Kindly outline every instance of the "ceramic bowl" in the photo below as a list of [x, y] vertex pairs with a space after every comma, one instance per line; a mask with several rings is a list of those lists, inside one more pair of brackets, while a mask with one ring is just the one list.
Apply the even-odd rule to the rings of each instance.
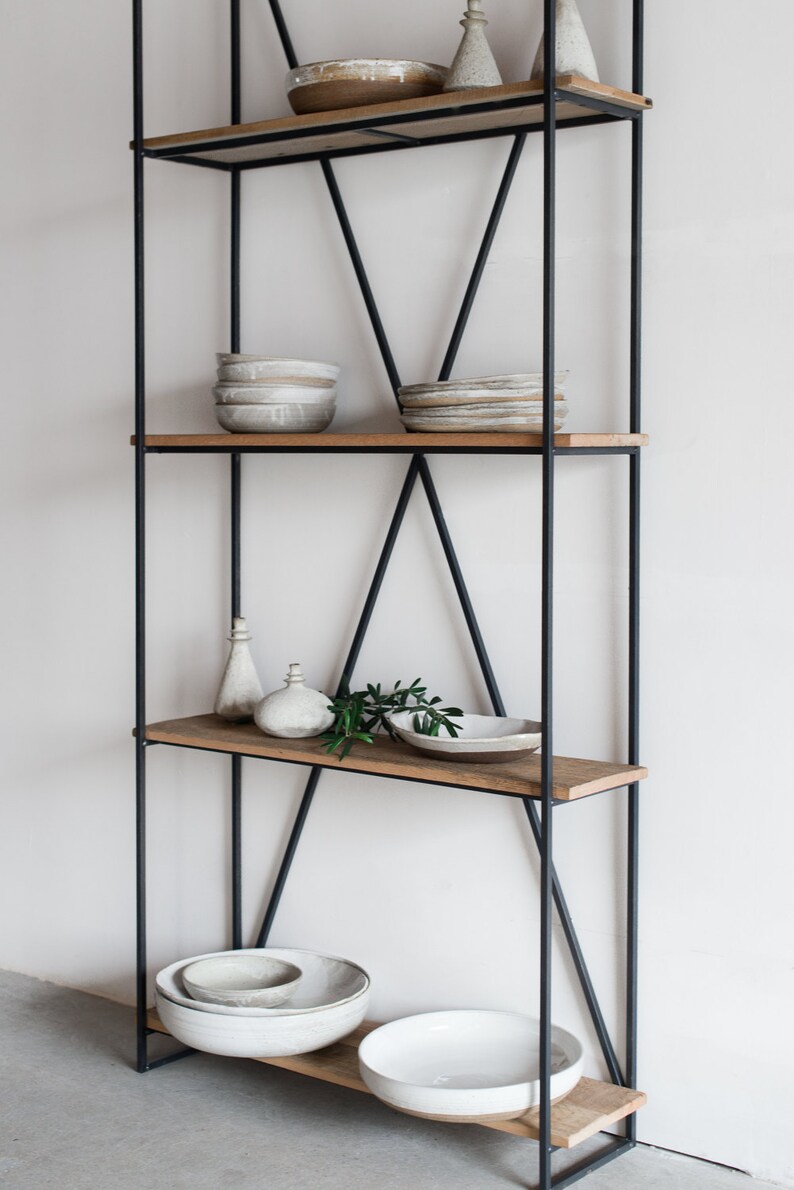
[[[351, 1002], [362, 996], [369, 997], [369, 978], [363, 969], [348, 960], [301, 950], [280, 948], [260, 948], [247, 950], [223, 952], [178, 961], [158, 973], [155, 979], [155, 986], [159, 997], [193, 1010], [235, 1017], [264, 1017], [305, 1015]], [[200, 960], [234, 956], [262, 956], [280, 959], [292, 963], [303, 971], [303, 978], [288, 1000], [273, 1008], [242, 1007], [222, 1005], [213, 1005], [194, 1000], [185, 990], [182, 973], [192, 963]]]
[[210, 959], [204, 959], [190, 964], [182, 970], [182, 979], [185, 988], [191, 997], [204, 1003], [243, 1007], [272, 1007], [285, 1001], [295, 990], [302, 977], [302, 970], [292, 963], [271, 956], [255, 955], [224, 955]]
[[277, 357], [272, 357], [226, 353], [217, 353], [218, 380], [226, 381], [267, 380], [272, 382], [329, 385], [337, 381], [340, 371], [339, 366], [333, 363]]
[[[183, 1044], [202, 1051], [225, 1056], [260, 1058], [288, 1056], [324, 1048], [352, 1032], [365, 1017], [369, 999], [369, 978], [361, 968], [345, 960], [298, 951], [270, 948], [265, 951], [221, 952], [225, 954], [264, 954], [295, 959], [304, 971], [304, 976], [290, 1000], [275, 1008], [241, 1008], [205, 1004], [187, 999], [181, 1004], [163, 993], [162, 986], [173, 980], [173, 967], [181, 968], [200, 958], [213, 958], [219, 955], [197, 956], [195, 960], [186, 960], [159, 974], [155, 986], [156, 1008], [166, 1029]], [[337, 998], [338, 992], [353, 987], [359, 989], [354, 994]]]
[[302, 404], [322, 406], [334, 405], [337, 394], [335, 385], [320, 387], [300, 384], [290, 385], [265, 382], [246, 381], [218, 384], [211, 389], [218, 405], [249, 405]]
[[[360, 1044], [359, 1061], [362, 1078], [370, 1090], [387, 1104], [410, 1114], [445, 1121], [500, 1120], [516, 1118], [540, 1102], [539, 1021], [517, 1013], [463, 1010], [428, 1013], [396, 1020], [371, 1032]], [[551, 1097], [556, 1101], [571, 1091], [581, 1077], [583, 1056], [581, 1043], [562, 1028], [552, 1027], [552, 1058]]]
[[447, 68], [435, 64], [405, 60], [363, 59], [321, 61], [303, 65], [289, 71], [286, 81], [288, 99], [294, 111], [299, 114], [331, 110], [427, 96], [440, 93], [446, 80]]
[[403, 711], [389, 716], [389, 722], [399, 737], [417, 750], [444, 759], [478, 763], [496, 763], [520, 759], [529, 755], [540, 747], [542, 740], [540, 722], [503, 717], [466, 714], [452, 721], [459, 727], [459, 734], [455, 739], [446, 734], [435, 737], [424, 735], [413, 730], [414, 711]]
[[215, 415], [222, 428], [233, 433], [310, 433], [321, 432], [329, 426], [335, 413], [335, 404], [297, 403], [265, 405], [215, 405]]
[[[430, 433], [474, 433], [478, 432], [529, 433], [541, 434], [543, 427], [542, 415], [525, 414], [513, 416], [490, 417], [483, 415], [476, 419], [458, 419], [448, 418], [443, 421], [428, 418], [407, 410], [401, 417], [402, 424], [409, 430]], [[555, 431], [561, 430], [564, 423], [564, 417], [556, 417], [554, 424]]]
[[[400, 397], [431, 393], [440, 395], [475, 390], [487, 392], [515, 391], [523, 395], [542, 395], [543, 373], [493, 375], [422, 383], [399, 387], [398, 392]], [[555, 372], [555, 389], [562, 393], [569, 374], [567, 370]]]

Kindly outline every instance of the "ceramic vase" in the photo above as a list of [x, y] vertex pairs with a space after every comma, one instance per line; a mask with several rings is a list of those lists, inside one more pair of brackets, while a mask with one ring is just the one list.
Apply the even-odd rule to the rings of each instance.
[[[556, 0], [556, 75], [577, 75], [595, 82], [599, 81], [598, 71], [593, 53], [577, 4], [576, 0]], [[532, 68], [531, 79], [540, 79], [544, 78], [544, 37], [542, 37]]]
[[444, 91], [455, 91], [474, 88], [501, 85], [502, 79], [484, 32], [488, 23], [482, 11], [482, 0], [468, 0], [467, 10], [460, 23], [464, 29], [464, 34], [450, 68], [444, 87]]
[[335, 719], [328, 707], [330, 700], [325, 694], [307, 687], [299, 663], [291, 663], [284, 688], [266, 695], [259, 703], [254, 713], [255, 723], [264, 733], [281, 738], [305, 738], [317, 736], [330, 727]]
[[253, 663], [248, 646], [253, 637], [248, 633], [245, 617], [234, 617], [230, 636], [231, 648], [213, 710], [218, 715], [233, 722], [242, 722], [252, 719], [256, 707], [262, 698], [262, 688]]

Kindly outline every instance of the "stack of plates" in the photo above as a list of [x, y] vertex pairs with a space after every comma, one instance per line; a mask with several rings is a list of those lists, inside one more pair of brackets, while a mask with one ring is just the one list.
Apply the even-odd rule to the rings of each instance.
[[[480, 377], [407, 386], [398, 389], [403, 408], [402, 421], [408, 430], [431, 432], [523, 431], [528, 432], [541, 432], [543, 423], [543, 377], [540, 373]], [[555, 372], [555, 430], [560, 430], [569, 411], [564, 395], [567, 372]]]
[[334, 364], [284, 358], [234, 354], [217, 354], [219, 383], [213, 388], [216, 405], [216, 418], [223, 429], [233, 433], [309, 433], [323, 431], [331, 422], [335, 412], [339, 368]]

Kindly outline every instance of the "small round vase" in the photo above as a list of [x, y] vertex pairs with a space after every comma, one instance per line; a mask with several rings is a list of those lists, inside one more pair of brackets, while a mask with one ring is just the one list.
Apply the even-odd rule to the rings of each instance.
[[254, 722], [264, 733], [281, 738], [307, 738], [317, 736], [331, 726], [335, 716], [328, 709], [330, 700], [325, 694], [307, 687], [299, 663], [291, 663], [284, 688], [266, 695], [258, 704], [254, 713]]
[[231, 648], [214, 706], [214, 713], [232, 722], [251, 721], [255, 709], [262, 697], [262, 688], [248, 646], [252, 638], [247, 629], [245, 617], [234, 617], [230, 638]]
[[[555, 74], [560, 75], [576, 75], [598, 83], [599, 76], [593, 52], [577, 4], [576, 0], [556, 0], [556, 37]], [[544, 49], [545, 37], [541, 38], [530, 75], [533, 80], [544, 79]]]
[[485, 28], [488, 23], [482, 10], [482, 0], [468, 0], [467, 9], [464, 18], [460, 22], [464, 29], [464, 34], [449, 70], [444, 87], [445, 92], [500, 85], [502, 81], [500, 73], [485, 35]]

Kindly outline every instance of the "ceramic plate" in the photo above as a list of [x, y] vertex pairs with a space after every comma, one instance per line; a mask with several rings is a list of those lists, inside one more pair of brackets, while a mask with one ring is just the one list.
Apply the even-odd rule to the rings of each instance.
[[[542, 393], [543, 381], [543, 373], [530, 373], [528, 374], [508, 374], [456, 379], [446, 381], [428, 382], [400, 387], [398, 391], [401, 396], [405, 394], [442, 393], [452, 391], [466, 392], [472, 389], [482, 389], [486, 391], [505, 389], [519, 390], [528, 394]], [[559, 389], [563, 387], [569, 374], [567, 370], [555, 372], [555, 388]]]

